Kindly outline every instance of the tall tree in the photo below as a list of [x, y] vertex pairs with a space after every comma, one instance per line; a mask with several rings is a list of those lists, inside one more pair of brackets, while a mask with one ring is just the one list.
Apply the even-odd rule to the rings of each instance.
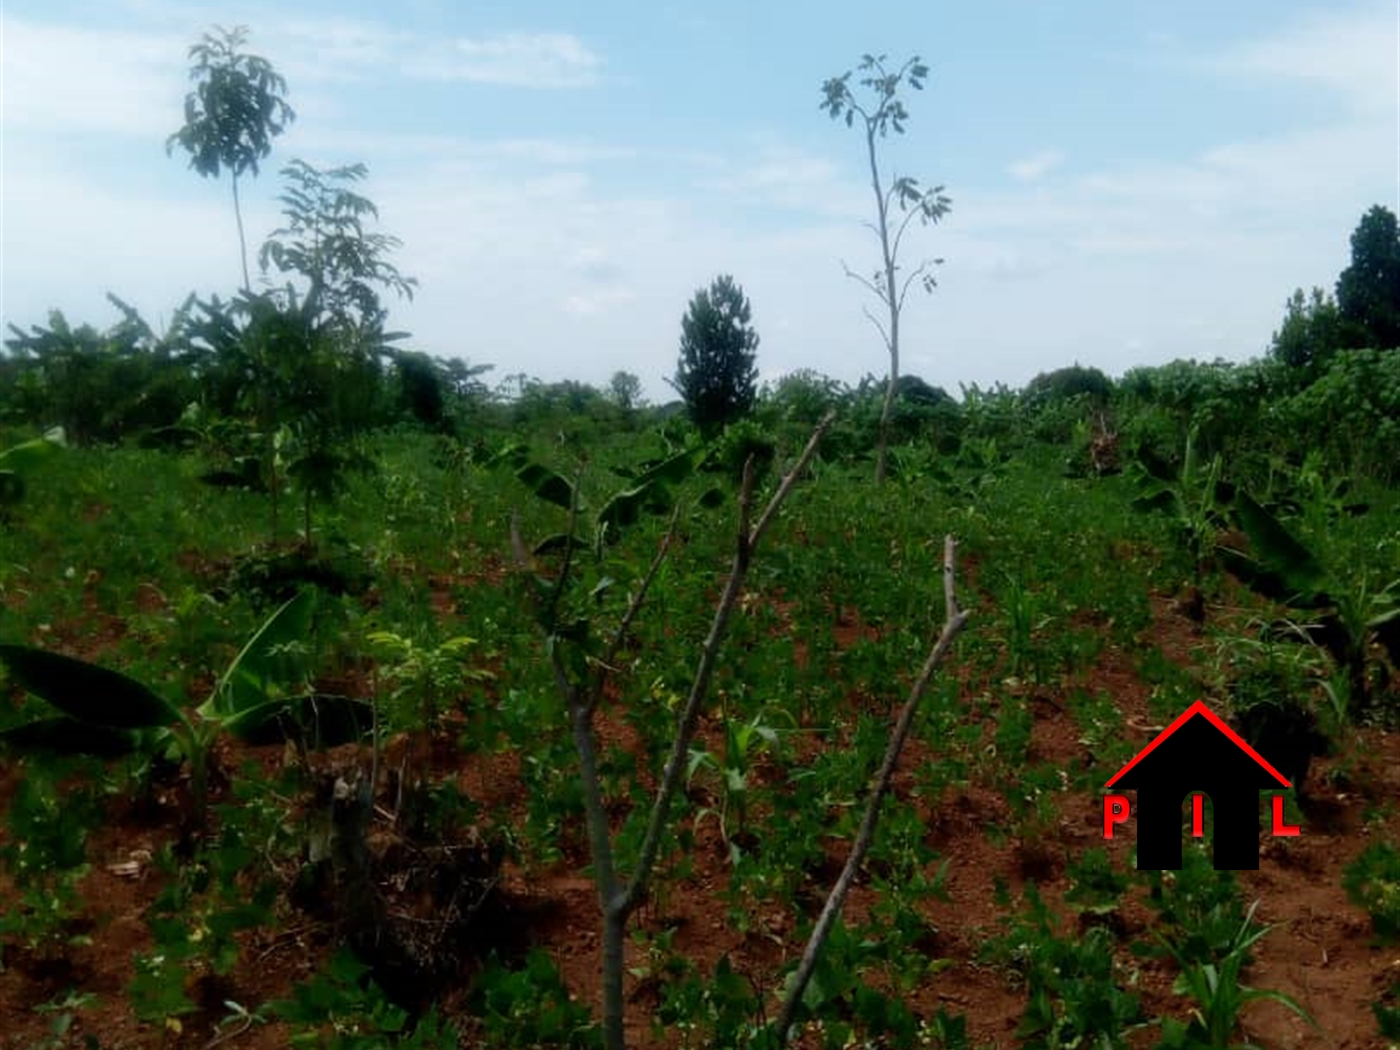
[[247, 170], [257, 175], [259, 161], [270, 155], [272, 138], [282, 133], [296, 116], [285, 100], [286, 82], [264, 58], [240, 51], [249, 32], [242, 25], [230, 30], [215, 26], [216, 34], [207, 33], [188, 52], [194, 62], [189, 75], [197, 84], [185, 99], [185, 125], [166, 140], [167, 156], [179, 145], [191, 155], [190, 166], [206, 177], [217, 177], [226, 169], [231, 175], [233, 201], [239, 239], [245, 291], [251, 291], [238, 181]]
[[925, 259], [901, 278], [899, 260], [903, 237], [915, 216], [922, 224], [935, 223], [950, 211], [951, 201], [943, 194], [944, 186], [922, 189], [917, 179], [905, 176], [891, 176], [887, 184], [881, 180], [877, 141], [885, 139], [891, 129], [901, 135], [909, 115], [898, 93], [902, 84], [921, 91], [929, 70], [916, 55], [893, 73], [886, 68], [884, 55], [876, 56], [864, 55], [857, 70], [865, 75], [858, 82], [869, 97], [858, 101], [849, 86], [854, 70], [824, 82], [822, 107], [834, 119], [843, 118], [850, 128], [859, 117], [865, 137], [871, 182], [876, 204], [876, 223], [868, 224], [880, 241], [880, 266], [868, 277], [843, 264], [846, 274], [863, 285], [883, 303], [885, 319], [878, 318], [866, 307], [863, 311], [880, 332], [890, 356], [890, 368], [880, 420], [876, 476], [878, 483], [885, 479], [889, 428], [899, 372], [900, 352], [900, 321], [907, 291], [916, 280], [929, 292], [937, 285], [928, 268], [941, 263], [942, 259]]
[[698, 289], [683, 320], [680, 355], [675, 378], [667, 381], [681, 394], [691, 418], [704, 432], [711, 433], [746, 415], [755, 403], [757, 381], [756, 352], [760, 338], [751, 325], [751, 304], [730, 275], [719, 275], [707, 289]]
[[1400, 226], [1394, 213], [1376, 204], [1362, 218], [1351, 238], [1352, 263], [1340, 276], [1336, 288], [1337, 306], [1348, 337], [1355, 345], [1381, 349], [1400, 348]]

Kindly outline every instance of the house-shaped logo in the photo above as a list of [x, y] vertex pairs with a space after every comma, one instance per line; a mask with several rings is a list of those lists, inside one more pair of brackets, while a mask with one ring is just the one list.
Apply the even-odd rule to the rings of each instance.
[[[1138, 870], [1179, 870], [1182, 865], [1182, 801], [1193, 793], [1193, 836], [1203, 836], [1203, 794], [1211, 797], [1214, 820], [1214, 866], [1218, 869], [1259, 869], [1259, 791], [1288, 789], [1292, 784], [1203, 703], [1198, 700], [1130, 761], [1105, 786], [1110, 789], [1136, 789], [1138, 796]], [[1129, 801], [1123, 794], [1110, 794], [1104, 798], [1104, 836], [1112, 839], [1114, 825], [1129, 819]], [[1298, 835], [1300, 828], [1283, 824], [1283, 796], [1273, 796], [1273, 835]]]

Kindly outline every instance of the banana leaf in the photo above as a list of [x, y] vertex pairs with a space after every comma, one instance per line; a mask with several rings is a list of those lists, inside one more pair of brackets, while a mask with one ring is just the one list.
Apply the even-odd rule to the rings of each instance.
[[180, 710], [133, 678], [103, 667], [59, 654], [20, 645], [0, 645], [0, 662], [8, 668], [11, 678], [24, 688], [74, 718], [87, 723], [117, 729], [139, 729], [169, 726], [181, 720]]

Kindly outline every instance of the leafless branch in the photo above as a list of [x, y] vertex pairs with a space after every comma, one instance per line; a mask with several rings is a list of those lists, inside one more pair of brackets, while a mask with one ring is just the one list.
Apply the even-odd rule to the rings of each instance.
[[862, 304], [862, 310], [867, 319], [876, 327], [884, 342], [888, 350], [893, 353], [890, 336], [884, 324], [872, 313], [867, 305]]
[[679, 523], [681, 504], [677, 501], [666, 533], [649, 568], [632, 598], [597, 667], [594, 684], [586, 701], [590, 715], [602, 695], [606, 676], [614, 664], [616, 656], [645, 600], [649, 590], [672, 546]]
[[854, 271], [842, 260], [842, 266], [846, 276], [856, 281], [861, 284], [883, 301], [885, 298], [885, 292], [868, 278]]
[[861, 824], [846, 863], [823, 908], [783, 1002], [778, 1021], [776, 1034], [780, 1045], [785, 1044], [804, 993], [815, 969], [818, 958], [843, 907], [845, 900], [872, 843], [881, 805], [889, 787], [919, 704], [937, 667], [966, 623], [967, 614], [958, 607], [955, 590], [955, 542], [952, 536], [946, 536], [944, 550], [943, 579], [945, 599], [945, 622], [900, 713], [872, 789]]

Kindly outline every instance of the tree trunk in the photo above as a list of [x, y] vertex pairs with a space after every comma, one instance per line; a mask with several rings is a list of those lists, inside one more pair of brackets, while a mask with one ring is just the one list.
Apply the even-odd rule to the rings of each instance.
[[236, 222], [240, 246], [240, 254], [243, 276], [243, 285], [245, 292], [251, 295], [251, 285], [248, 267], [246, 241], [238, 189], [238, 180], [237, 175], [235, 171], [232, 175], [232, 189]]

